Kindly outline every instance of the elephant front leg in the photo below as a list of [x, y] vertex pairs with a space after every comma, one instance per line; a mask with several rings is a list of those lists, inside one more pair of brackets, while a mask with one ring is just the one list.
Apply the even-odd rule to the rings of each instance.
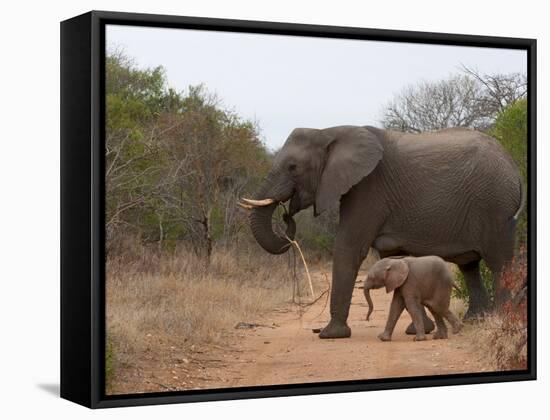
[[359, 267], [362, 261], [357, 252], [347, 252], [343, 251], [337, 252], [335, 250], [332, 274], [332, 285], [330, 301], [330, 309], [331, 319], [328, 325], [319, 334], [319, 338], [347, 338], [351, 336], [351, 330], [347, 323], [353, 290]]
[[402, 296], [399, 291], [395, 291], [391, 302], [389, 314], [384, 331], [377, 337], [382, 341], [390, 341], [394, 329], [397, 322], [405, 307], [405, 304]]

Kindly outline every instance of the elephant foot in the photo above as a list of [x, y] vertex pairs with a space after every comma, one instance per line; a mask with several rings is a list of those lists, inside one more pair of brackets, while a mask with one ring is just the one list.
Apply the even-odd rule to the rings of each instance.
[[448, 336], [447, 332], [441, 331], [439, 330], [434, 333], [433, 337], [434, 341], [436, 339], [447, 339], [448, 337]]
[[385, 332], [382, 332], [377, 336], [380, 340], [384, 342], [387, 341], [391, 341], [391, 335]]
[[319, 338], [324, 339], [347, 338], [351, 337], [351, 329], [347, 324], [343, 323], [337, 323], [330, 321], [328, 325], [322, 329], [319, 334]]
[[414, 341], [424, 341], [426, 340], [426, 336], [424, 335], [417, 335], [414, 337]]
[[[425, 318], [424, 320], [424, 324], [425, 334], [429, 334], [435, 329], [435, 325], [433, 321], [429, 318]], [[407, 335], [416, 335], [416, 327], [415, 329], [414, 323], [411, 322], [408, 326], [405, 332], [406, 332]]]

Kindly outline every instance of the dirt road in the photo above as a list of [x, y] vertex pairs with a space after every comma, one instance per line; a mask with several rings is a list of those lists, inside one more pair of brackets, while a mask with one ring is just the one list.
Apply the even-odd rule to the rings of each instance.
[[[433, 340], [430, 335], [427, 341], [415, 342], [403, 332], [411, 320], [405, 311], [398, 323], [391, 342], [380, 342], [376, 335], [383, 330], [391, 298], [383, 289], [372, 291], [375, 309], [368, 323], [365, 319], [367, 310], [360, 281], [355, 288], [348, 322], [353, 331], [351, 339], [321, 340], [311, 329], [323, 327], [329, 319], [328, 306], [324, 297], [302, 314], [296, 305], [288, 305], [256, 320], [246, 320], [260, 325], [252, 328], [236, 329], [231, 333], [229, 348], [219, 349], [198, 355], [195, 360], [201, 367], [201, 375], [194, 380], [193, 388], [235, 387], [261, 385], [414, 376], [475, 372], [486, 370], [475, 354], [471, 336], [466, 329], [458, 335], [450, 335], [448, 340]], [[364, 279], [365, 272], [361, 272], [357, 279]], [[314, 274], [319, 284], [320, 272]]]

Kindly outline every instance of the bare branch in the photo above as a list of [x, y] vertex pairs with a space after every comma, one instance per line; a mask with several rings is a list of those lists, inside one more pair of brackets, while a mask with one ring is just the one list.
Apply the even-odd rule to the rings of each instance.
[[381, 122], [385, 128], [408, 132], [417, 132], [430, 131], [453, 127], [468, 127], [483, 130], [488, 129], [493, 123], [497, 114], [510, 104], [526, 96], [527, 92], [526, 76], [518, 73], [514, 73], [506, 75], [482, 75], [474, 70], [462, 65], [461, 70], [463, 74], [456, 75], [444, 80], [433, 82], [422, 81], [416, 85], [407, 86], [389, 103], [384, 108]]

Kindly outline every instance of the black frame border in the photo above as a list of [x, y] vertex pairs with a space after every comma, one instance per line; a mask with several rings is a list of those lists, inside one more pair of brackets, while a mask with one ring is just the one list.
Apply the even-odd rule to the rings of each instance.
[[[61, 397], [91, 408], [97, 408], [300, 395], [518, 381], [536, 380], [536, 97], [536, 39], [436, 33], [287, 23], [95, 11], [61, 22], [61, 281]], [[521, 371], [495, 372], [298, 384], [118, 395], [105, 395], [105, 312], [104, 215], [105, 193], [104, 169], [105, 119], [105, 28], [108, 24], [232, 32], [448, 45], [526, 50], [528, 65], [528, 192], [527, 196], [528, 228], [528, 369]]]

